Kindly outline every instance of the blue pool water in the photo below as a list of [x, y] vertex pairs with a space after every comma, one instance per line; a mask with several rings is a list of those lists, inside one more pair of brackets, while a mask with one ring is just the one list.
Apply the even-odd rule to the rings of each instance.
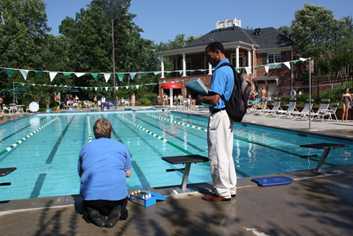
[[[77, 162], [80, 148], [93, 137], [92, 127], [96, 119], [104, 117], [112, 121], [114, 131], [113, 138], [117, 139], [128, 145], [133, 157], [133, 175], [128, 181], [130, 189], [168, 186], [180, 184], [182, 174], [175, 172], [166, 172], [170, 165], [161, 160], [161, 156], [196, 154], [207, 155], [206, 129], [207, 125], [207, 117], [187, 115], [182, 113], [174, 113], [155, 111], [130, 112], [100, 113], [74, 113], [51, 115], [38, 115], [19, 119], [0, 126], [0, 152], [17, 142], [16, 147], [0, 155], [0, 168], [17, 167], [16, 171], [5, 177], [0, 177], [0, 182], [11, 182], [12, 186], [0, 186], [0, 200], [26, 199], [30, 198], [79, 194], [79, 178], [77, 174]], [[346, 165], [353, 164], [353, 143], [348, 140], [312, 135], [248, 124], [236, 124], [233, 154], [237, 169], [238, 178], [315, 168], [318, 157], [313, 157], [314, 154], [320, 155], [322, 151], [300, 148], [299, 144], [327, 142], [344, 143], [346, 147], [332, 151], [327, 166]], [[194, 183], [199, 182], [210, 182], [209, 165], [205, 163], [192, 166], [190, 181]]]

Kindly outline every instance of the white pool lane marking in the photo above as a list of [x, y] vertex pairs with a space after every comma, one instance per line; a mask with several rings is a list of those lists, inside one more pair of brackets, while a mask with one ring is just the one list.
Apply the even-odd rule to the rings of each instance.
[[89, 143], [92, 142], [93, 139], [91, 127], [90, 118], [88, 115], [86, 120], [87, 122], [88, 136], [88, 141]]
[[207, 129], [193, 124], [187, 123], [186, 122], [173, 120], [165, 117], [152, 115], [149, 115], [145, 114], [148, 116], [152, 118], [157, 119], [162, 121], [166, 121], [170, 123], [173, 123], [177, 125], [181, 126], [198, 130], [202, 131], [207, 132]]
[[143, 131], [149, 135], [160, 140], [164, 143], [166, 143], [169, 141], [160, 135], [151, 131], [148, 129], [142, 126], [137, 123], [134, 123], [122, 116], [119, 116], [119, 118], [120, 118], [131, 125], [135, 126], [137, 128], [142, 131]]
[[24, 142], [31, 138], [32, 137], [36, 134], [40, 132], [41, 130], [45, 128], [58, 119], [59, 118], [54, 118], [56, 119], [53, 119], [42, 126], [29, 133], [22, 138], [18, 140], [14, 143], [10, 145], [6, 148], [0, 152], [0, 155], [10, 152], [15, 149]]
[[23, 209], [11, 210], [0, 212], [0, 217], [13, 214], [27, 212], [42, 210], [49, 209], [58, 209], [63, 208], [72, 207], [75, 205], [73, 204], [68, 204], [66, 205], [62, 205], [46, 207], [30, 208]]

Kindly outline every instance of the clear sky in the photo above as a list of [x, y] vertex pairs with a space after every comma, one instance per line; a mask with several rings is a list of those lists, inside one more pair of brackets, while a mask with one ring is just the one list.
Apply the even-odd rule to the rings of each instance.
[[[241, 0], [142, 0], [132, 0], [132, 5], [129, 12], [136, 14], [135, 22], [144, 30], [142, 37], [158, 42], [172, 40], [179, 33], [183, 33], [188, 36], [193, 35], [198, 36], [206, 33], [215, 28], [215, 24], [217, 20], [236, 17], [241, 19], [243, 27], [263, 27], [272, 26], [277, 27], [290, 24], [294, 17], [295, 11], [302, 8], [307, 3], [323, 6], [333, 11], [334, 15], [338, 18], [346, 16], [353, 16], [353, 0]], [[58, 27], [63, 19], [67, 16], [73, 17], [80, 9], [86, 7], [90, 0], [46, 0], [48, 20], [53, 34], [58, 34]]]

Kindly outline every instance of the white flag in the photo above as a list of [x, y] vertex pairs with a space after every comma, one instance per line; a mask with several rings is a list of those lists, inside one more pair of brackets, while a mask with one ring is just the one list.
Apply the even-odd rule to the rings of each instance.
[[78, 78], [86, 74], [87, 73], [76, 72], [74, 73], [77, 78]]
[[284, 62], [283, 64], [289, 69], [291, 69], [291, 67], [290, 62]]
[[266, 65], [264, 67], [266, 73], [270, 72], [269, 71], [269, 67], [270, 66]]
[[108, 82], [111, 76], [111, 73], [103, 73], [105, 81], [106, 82]]
[[245, 67], [246, 72], [247, 74], [251, 74], [251, 68], [249, 67]]
[[55, 78], [58, 73], [59, 72], [49, 72], [50, 82], [52, 82]]
[[20, 72], [22, 76], [24, 79], [25, 81], [27, 78], [29, 70], [22, 70], [21, 68]]
[[105, 87], [105, 90], [108, 91], [108, 87]]

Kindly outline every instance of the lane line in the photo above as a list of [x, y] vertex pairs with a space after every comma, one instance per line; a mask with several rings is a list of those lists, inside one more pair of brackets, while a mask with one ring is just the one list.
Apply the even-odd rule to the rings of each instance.
[[[40, 132], [40, 131], [48, 126], [58, 119], [59, 118], [55, 118], [50, 121], [42, 126], [29, 133], [22, 138], [18, 140], [14, 143], [10, 145], [6, 148], [0, 152], [0, 155], [2, 155], [6, 153], [10, 152], [15, 149], [24, 142], [28, 140], [28, 139], [32, 137], [36, 134]], [[1, 162], [3, 159], [0, 160]]]
[[68, 129], [75, 117], [76, 116], [73, 116], [66, 126], [57, 140], [57, 141], [53, 147], [46, 161], [46, 164], [51, 164], [51, 162], [52, 162], [57, 151], [59, 146], [61, 143]]
[[39, 196], [40, 194], [40, 192], [43, 186], [45, 178], [46, 178], [47, 174], [43, 173], [41, 173], [38, 177], [36, 181], [30, 197], [30, 198], [34, 198]]

